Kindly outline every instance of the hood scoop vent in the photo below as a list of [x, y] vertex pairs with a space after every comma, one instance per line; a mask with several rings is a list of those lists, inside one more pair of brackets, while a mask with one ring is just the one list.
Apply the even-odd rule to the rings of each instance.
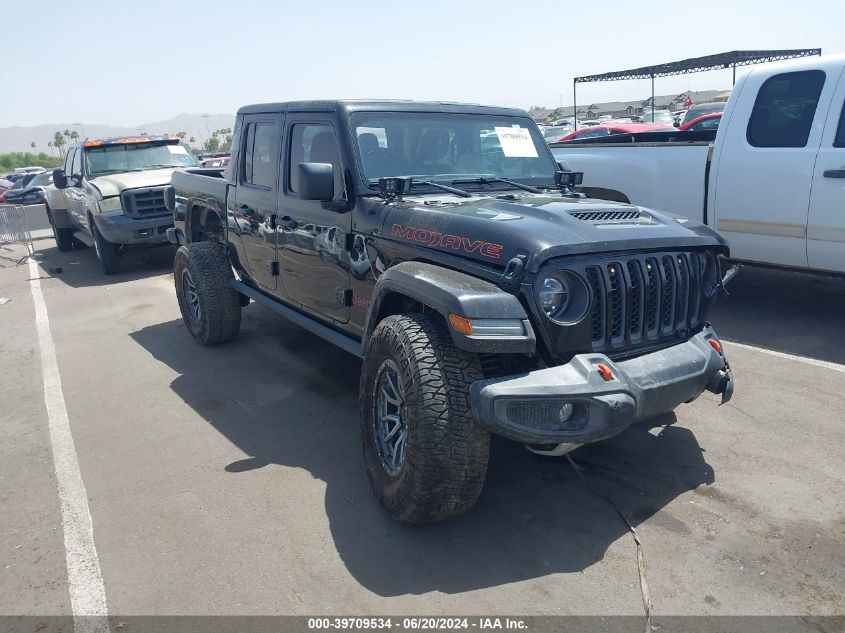
[[634, 209], [597, 209], [586, 211], [570, 211], [570, 215], [576, 219], [596, 225], [617, 224], [655, 224], [654, 219], [649, 215], [636, 208]]

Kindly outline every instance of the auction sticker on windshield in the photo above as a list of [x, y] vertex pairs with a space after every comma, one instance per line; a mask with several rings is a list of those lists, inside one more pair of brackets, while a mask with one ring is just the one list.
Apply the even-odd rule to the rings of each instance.
[[502, 151], [506, 157], [537, 158], [538, 156], [537, 151], [528, 129], [519, 127], [495, 127], [495, 131], [501, 143]]
[[186, 155], [188, 154], [187, 150], [184, 146], [180, 145], [167, 145], [168, 150], [171, 155]]

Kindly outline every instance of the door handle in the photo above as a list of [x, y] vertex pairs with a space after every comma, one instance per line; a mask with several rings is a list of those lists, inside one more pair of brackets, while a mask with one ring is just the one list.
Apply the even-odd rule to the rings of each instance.
[[845, 169], [840, 169], [838, 170], [827, 170], [823, 172], [823, 176], [827, 178], [845, 178]]

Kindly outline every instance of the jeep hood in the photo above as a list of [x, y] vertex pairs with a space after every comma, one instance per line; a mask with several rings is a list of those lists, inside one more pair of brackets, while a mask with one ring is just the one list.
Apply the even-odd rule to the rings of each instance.
[[384, 204], [382, 234], [385, 238], [501, 266], [517, 255], [528, 256], [528, 271], [536, 271], [547, 259], [571, 255], [636, 251], [686, 249], [698, 247], [714, 247], [725, 254], [729, 253], [727, 243], [719, 234], [700, 222], [632, 205], [592, 199], [576, 199], [554, 194], [507, 193], [498, 197], [487, 194], [464, 198], [448, 195], [419, 195]]
[[129, 189], [169, 185], [173, 169], [159, 169], [135, 172], [128, 172], [105, 175], [89, 180], [89, 183], [97, 188], [104, 198], [119, 195], [122, 191]]

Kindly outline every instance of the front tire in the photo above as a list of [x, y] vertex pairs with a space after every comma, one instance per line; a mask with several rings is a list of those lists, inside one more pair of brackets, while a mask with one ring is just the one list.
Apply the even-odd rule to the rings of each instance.
[[229, 284], [234, 276], [225, 250], [218, 244], [211, 242], [197, 242], [180, 247], [176, 253], [174, 265], [174, 277], [179, 306], [186, 326], [196, 341], [203, 345], [213, 345], [231, 340], [238, 332], [241, 320], [241, 307], [240, 294]]
[[107, 241], [100, 232], [96, 225], [92, 222], [93, 235], [96, 254], [101, 267], [104, 274], [109, 275], [117, 273], [120, 268], [120, 262], [119, 245]]
[[57, 248], [61, 252], [67, 252], [73, 250], [74, 246], [73, 229], [67, 228], [58, 228], [53, 224], [52, 229]]
[[437, 315], [405, 314], [386, 317], [373, 332], [363, 364], [360, 387], [360, 412], [364, 458], [372, 487], [379, 501], [395, 519], [413, 523], [429, 523], [461, 515], [474, 506], [484, 484], [489, 456], [490, 434], [475, 422], [470, 408], [469, 385], [483, 377], [478, 358], [455, 347], [443, 322]]

